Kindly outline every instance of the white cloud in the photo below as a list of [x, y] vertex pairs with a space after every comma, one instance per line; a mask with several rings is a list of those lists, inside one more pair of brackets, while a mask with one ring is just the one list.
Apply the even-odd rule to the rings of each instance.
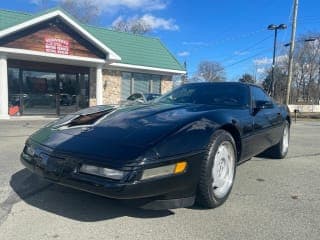
[[178, 56], [183, 57], [189, 56], [190, 54], [190, 52], [186, 51], [181, 51], [183, 52], [179, 52], [178, 55]]
[[113, 26], [115, 26], [120, 22], [124, 21], [125, 20], [123, 16], [119, 16], [112, 22], [111, 26], [115, 27]]
[[[253, 61], [255, 65], [259, 66], [268, 65], [272, 64], [272, 58], [264, 57], [262, 58], [254, 59]], [[281, 64], [287, 61], [288, 56], [286, 55], [280, 55], [276, 57], [276, 62], [279, 64]]]
[[272, 58], [263, 57], [263, 58], [256, 59], [254, 60], [254, 64], [258, 66], [270, 64], [272, 63]]
[[161, 10], [166, 8], [167, 7], [167, 3], [165, 1], [161, 0], [93, 0], [95, 1], [100, 5], [106, 7], [124, 7], [132, 9], [141, 9], [150, 11], [153, 10]]
[[170, 18], [170, 19], [159, 18], [154, 16], [150, 14], [146, 14], [142, 16], [141, 19], [142, 20], [148, 24], [152, 29], [159, 29], [175, 31], [179, 30], [179, 27], [176, 23], [175, 25], [175, 20]]
[[[93, 3], [97, 6], [101, 13], [102, 12], [110, 12], [116, 10], [120, 8], [126, 8], [134, 10], [150, 11], [155, 10], [162, 10], [166, 8], [168, 3], [167, 4], [167, 0], [92, 0]], [[37, 5], [41, 4], [42, 0], [30, 0], [30, 2]], [[57, 2], [61, 2], [65, 0], [51, 0], [52, 3]], [[77, 0], [79, 2], [84, 1], [86, 0]]]
[[150, 14], [146, 14], [140, 17], [136, 16], [126, 19], [122, 16], [117, 17], [112, 23], [112, 26], [115, 26], [118, 22], [123, 21], [128, 21], [128, 22], [136, 20], [140, 20], [147, 24], [153, 30], [159, 29], [162, 30], [166, 30], [175, 31], [179, 30], [179, 26], [176, 24], [174, 19], [166, 19], [154, 16], [155, 15]]
[[267, 69], [263, 67], [259, 68], [257, 68], [257, 72], [258, 74], [262, 74], [265, 73]]

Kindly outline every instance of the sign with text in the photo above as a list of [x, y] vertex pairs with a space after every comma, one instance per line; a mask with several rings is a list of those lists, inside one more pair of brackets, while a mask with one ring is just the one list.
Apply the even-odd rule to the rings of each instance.
[[45, 52], [58, 54], [65, 55], [69, 55], [70, 53], [70, 45], [69, 41], [57, 38], [45, 38]]

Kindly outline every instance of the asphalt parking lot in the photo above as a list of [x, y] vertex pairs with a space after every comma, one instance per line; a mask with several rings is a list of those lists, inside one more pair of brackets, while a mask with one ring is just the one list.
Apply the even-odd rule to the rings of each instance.
[[211, 210], [204, 210], [197, 207], [179, 209], [164, 211], [148, 211], [130, 207], [116, 201], [56, 185], [42, 180], [28, 172], [19, 162], [19, 155], [25, 140], [31, 133], [47, 122], [47, 120], [12, 120], [8, 121], [0, 121], [0, 240], [51, 239], [193, 239], [320, 239], [320, 121], [301, 121], [292, 125], [290, 146], [288, 158], [281, 160], [275, 160], [259, 158], [254, 158], [238, 167], [235, 185], [227, 202], [221, 207]]

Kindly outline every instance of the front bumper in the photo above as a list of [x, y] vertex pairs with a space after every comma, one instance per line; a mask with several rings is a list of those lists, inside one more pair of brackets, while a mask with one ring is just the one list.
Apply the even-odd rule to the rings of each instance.
[[[111, 198], [118, 199], [144, 199], [145, 208], [158, 209], [164, 209], [182, 207], [193, 205], [195, 192], [199, 178], [200, 165], [203, 155], [202, 153], [191, 154], [175, 158], [165, 159], [152, 164], [132, 167], [131, 168], [126, 167], [126, 179], [118, 181], [92, 175], [80, 173], [77, 170], [81, 164], [86, 163], [82, 160], [69, 157], [62, 158], [51, 155], [45, 147], [37, 146], [36, 149], [37, 154], [32, 157], [24, 152], [21, 155], [21, 162], [30, 170], [36, 174], [48, 180], [59, 184]], [[144, 168], [156, 167], [165, 164], [171, 164], [182, 160], [186, 161], [188, 165], [187, 169], [184, 173], [176, 175], [171, 175], [143, 180], [138, 180]]]

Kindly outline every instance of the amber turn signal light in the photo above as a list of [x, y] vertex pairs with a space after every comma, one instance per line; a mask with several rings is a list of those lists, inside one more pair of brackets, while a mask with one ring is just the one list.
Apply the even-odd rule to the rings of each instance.
[[180, 162], [175, 165], [174, 174], [176, 174], [183, 173], [185, 170], [187, 166], [187, 162], [183, 161], [185, 162]]

